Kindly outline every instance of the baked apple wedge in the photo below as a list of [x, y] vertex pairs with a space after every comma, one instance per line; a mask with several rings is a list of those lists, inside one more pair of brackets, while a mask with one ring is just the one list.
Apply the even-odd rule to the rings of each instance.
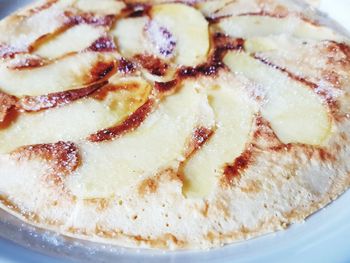
[[289, 35], [305, 39], [326, 40], [343, 41], [345, 38], [334, 31], [330, 28], [308, 22], [294, 15], [290, 15], [285, 17], [275, 17], [260, 15], [243, 15], [241, 16], [235, 16], [224, 18], [218, 23], [218, 28], [231, 37], [243, 38], [247, 38], [260, 36], [281, 35]]
[[325, 102], [309, 87], [301, 83], [290, 78], [286, 73], [265, 64], [243, 52], [230, 52], [225, 56], [224, 61], [227, 66], [234, 72], [242, 74], [255, 82], [262, 89], [261, 93], [265, 95], [262, 102], [261, 110], [262, 116], [269, 121], [274, 131], [280, 140], [284, 143], [299, 143], [313, 145], [322, 145], [326, 143], [331, 134], [332, 128], [332, 120]]
[[227, 163], [231, 162], [243, 152], [250, 135], [255, 109], [252, 103], [246, 94], [242, 84], [233, 78], [225, 78], [221, 77], [207, 88], [207, 92], [210, 105], [213, 109], [216, 123], [215, 129], [213, 134], [207, 142], [185, 162], [182, 172], [184, 177], [184, 184], [183, 191], [186, 196], [191, 197], [204, 198], [209, 196], [223, 173], [223, 169]]
[[[198, 127], [203, 127], [210, 130], [214, 124], [214, 118], [213, 113], [208, 103], [206, 94], [201, 93], [199, 84], [193, 83], [185, 83], [180, 91], [174, 95], [166, 98], [146, 119], [138, 129], [134, 130], [113, 141], [93, 143], [83, 143], [79, 145], [82, 150], [82, 157], [85, 161], [81, 167], [77, 169], [76, 173], [69, 178], [68, 185], [69, 189], [77, 196], [84, 199], [95, 198], [104, 198], [119, 194], [145, 177], [152, 176], [167, 169], [172, 169], [177, 170], [179, 163], [185, 158], [187, 145], [193, 134]], [[109, 158], [104, 157], [106, 152], [108, 152]]]
[[9, 94], [21, 97], [25, 95], [34, 96], [41, 95], [68, 90], [74, 87], [78, 87], [101, 80], [114, 70], [115, 66], [115, 59], [114, 55], [108, 53], [82, 52], [83, 53], [71, 54], [55, 62], [49, 62], [49, 64], [36, 67], [26, 67], [19, 69], [15, 68], [27, 64], [26, 56], [18, 56], [13, 60], [4, 62], [0, 62], [0, 86], [3, 91]]
[[[0, 130], [0, 152], [8, 152], [13, 150], [20, 146], [27, 145], [47, 143], [51, 143], [59, 141], [71, 141], [84, 139], [91, 134], [103, 129], [116, 125], [126, 118], [146, 102], [151, 91], [151, 86], [146, 82], [140, 78], [114, 79], [112, 78], [110, 84], [102, 87], [87, 97], [72, 102], [65, 105], [36, 112], [26, 112], [20, 113], [10, 126], [4, 129]], [[60, 131], [55, 134], [51, 131]], [[10, 138], [16, 138], [15, 141]]]
[[209, 48], [209, 36], [208, 23], [202, 14], [192, 7], [182, 4], [176, 3], [164, 4], [156, 5], [151, 8], [148, 16], [124, 18], [118, 22], [112, 32], [116, 39], [120, 51], [123, 56], [130, 58], [137, 56], [153, 56], [166, 63], [176, 66], [193, 66], [201, 63], [205, 61]]

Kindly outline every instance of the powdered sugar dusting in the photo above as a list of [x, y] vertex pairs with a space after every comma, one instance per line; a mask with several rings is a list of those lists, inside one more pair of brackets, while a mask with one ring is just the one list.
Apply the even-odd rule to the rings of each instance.
[[168, 29], [163, 26], [160, 25], [154, 21], [150, 21], [146, 27], [146, 31], [149, 38], [150, 38], [151, 42], [159, 53], [161, 55], [167, 58], [174, 56], [174, 52], [176, 47], [176, 40], [174, 36]]

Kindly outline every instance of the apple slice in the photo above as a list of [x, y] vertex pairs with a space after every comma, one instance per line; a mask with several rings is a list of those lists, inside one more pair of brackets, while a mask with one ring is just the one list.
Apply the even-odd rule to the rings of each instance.
[[146, 102], [151, 90], [151, 86], [140, 78], [136, 78], [115, 79], [108, 85], [103, 87], [88, 97], [73, 102], [59, 107], [37, 112], [21, 113], [8, 128], [0, 130], [0, 152], [8, 152], [14, 150], [20, 146], [27, 145], [47, 143], [51, 143], [59, 141], [74, 141], [85, 138], [91, 134], [99, 130], [110, 127], [115, 125], [123, 120]]
[[206, 16], [211, 17], [222, 8], [233, 2], [237, 2], [234, 0], [211, 0], [213, 1], [208, 1], [198, 2], [196, 5], [197, 8]]
[[205, 61], [209, 48], [209, 36], [208, 23], [202, 14], [198, 10], [183, 4], [177, 4], [174, 3], [168, 4], [155, 5], [151, 10], [151, 16], [154, 23], [168, 31], [173, 35], [176, 42], [176, 56], [175, 60], [176, 64], [187, 66], [194, 66]]
[[118, 194], [148, 176], [153, 176], [166, 169], [174, 169], [175, 172], [179, 164], [185, 157], [187, 143], [196, 127], [206, 127], [211, 128], [214, 119], [212, 111], [209, 105], [205, 94], [200, 93], [198, 84], [186, 82], [179, 92], [169, 97], [165, 98], [154, 112], [150, 114], [141, 126], [137, 129], [113, 141], [102, 143], [80, 143], [83, 162], [74, 175], [69, 177], [67, 185], [71, 192], [79, 198], [89, 199], [90, 198], [103, 198]]
[[183, 191], [186, 196], [191, 198], [195, 197], [199, 198], [208, 197], [214, 188], [218, 179], [223, 173], [223, 169], [227, 163], [233, 162], [244, 150], [249, 139], [255, 108], [251, 101], [245, 93], [243, 85], [232, 77], [229, 79], [220, 78], [207, 89], [210, 105], [213, 109], [215, 116], [216, 128], [213, 134], [207, 142], [197, 151], [196, 151], [184, 165], [182, 172], [184, 176], [184, 184]]
[[111, 32], [114, 37], [115, 37], [118, 44], [119, 50], [122, 55], [127, 58], [131, 58], [137, 54], [144, 54], [148, 52], [149, 48], [147, 44], [145, 37], [145, 28], [149, 20], [147, 17], [138, 17], [134, 18], [128, 18], [122, 19], [118, 21], [115, 27]]
[[97, 1], [93, 0], [77, 0], [74, 5], [77, 8], [84, 12], [91, 12], [95, 14], [102, 15], [110, 15], [110, 14], [114, 15], [118, 15], [126, 5], [121, 1], [113, 0], [101, 0]]
[[253, 58], [246, 53], [236, 52], [229, 52], [224, 59], [224, 63], [234, 72], [243, 74], [258, 84], [262, 85], [266, 96], [261, 108], [261, 113], [270, 123], [274, 131], [280, 140], [284, 143], [299, 143], [313, 145], [322, 145], [326, 143], [331, 134], [332, 126], [332, 122], [326, 106], [323, 103], [320, 97], [308, 87], [288, 77], [288, 75], [261, 62]]
[[[19, 70], [8, 68], [16, 64], [16, 60], [12, 60], [8, 62], [4, 62], [0, 63], [0, 86], [3, 91], [9, 94], [17, 96], [21, 96], [25, 95], [34, 96], [52, 93], [72, 89], [72, 87], [80, 87], [103, 78], [109, 71], [113, 70], [115, 57], [111, 54], [105, 53], [101, 54], [93, 52], [83, 52], [85, 53], [74, 54], [63, 58], [53, 63], [40, 67]], [[19, 55], [16, 59], [21, 60]]]
[[346, 57], [346, 49], [342, 50], [342, 46], [346, 47], [346, 44], [329, 41], [320, 41], [310, 40], [306, 41], [301, 39], [283, 36], [271, 37], [259, 37], [247, 39], [244, 46], [246, 52], [255, 53], [255, 56], [263, 59], [281, 68], [284, 68], [294, 75], [302, 78], [318, 85], [318, 91], [328, 98], [339, 96], [342, 91], [341, 87], [345, 88], [349, 86], [349, 72], [346, 68], [346, 64], [342, 63]]
[[[134, 58], [140, 65], [141, 71], [145, 78], [151, 81], [164, 82], [172, 80], [175, 72], [175, 70], [167, 64], [169, 58], [162, 57], [158, 52], [156, 46], [152, 45], [151, 41], [147, 36], [147, 28], [150, 23], [150, 19], [146, 17], [138, 17], [136, 18], [131, 18], [121, 19], [116, 25], [116, 27], [111, 31], [118, 44], [119, 50], [122, 55], [127, 58]], [[159, 69], [164, 69], [161, 75], [151, 71], [159, 71]], [[166, 66], [166, 68], [161, 66], [162, 65]]]
[[284, 36], [280, 35], [279, 36], [259, 37], [254, 37], [246, 39], [244, 43], [244, 50], [249, 53], [265, 52], [279, 50], [277, 49], [281, 49], [281, 51], [284, 51], [285, 46], [284, 45], [280, 46], [280, 44], [281, 44], [279, 40], [283, 38], [284, 39], [290, 43], [293, 42], [294, 39], [290, 37], [283, 35]]
[[105, 33], [105, 28], [86, 24], [79, 24], [81, 25], [74, 26], [53, 38], [43, 43], [36, 49], [34, 53], [40, 56], [45, 58], [54, 59], [62, 56], [69, 53], [81, 51], [87, 48], [98, 39]]
[[59, 1], [53, 4], [48, 8], [41, 10], [39, 6], [38, 9], [32, 9], [32, 11], [25, 12], [18, 15], [13, 15], [8, 17], [1, 22], [0, 23], [0, 32], [6, 32], [6, 34], [1, 34], [0, 39], [0, 43], [5, 43], [16, 49], [25, 51], [32, 44], [41, 37], [55, 32], [62, 27], [67, 22], [67, 18], [64, 12], [64, 8], [72, 4], [72, 1]]
[[[250, 14], [259, 14], [263, 13], [278, 17], [281, 17], [291, 13], [300, 13], [304, 10], [297, 4], [292, 1], [270, 1], [248, 0], [231, 0], [224, 6], [214, 12], [211, 17], [215, 18], [232, 16]], [[208, 1], [209, 3], [212, 1]]]
[[343, 41], [345, 38], [339, 35], [329, 28], [313, 24], [303, 20], [296, 16], [289, 16], [281, 18], [259, 15], [247, 15], [243, 16], [234, 16], [222, 19], [217, 25], [220, 30], [232, 37], [243, 38], [248, 38], [260, 36], [278, 35], [283, 34], [292, 35], [296, 37], [308, 39]]

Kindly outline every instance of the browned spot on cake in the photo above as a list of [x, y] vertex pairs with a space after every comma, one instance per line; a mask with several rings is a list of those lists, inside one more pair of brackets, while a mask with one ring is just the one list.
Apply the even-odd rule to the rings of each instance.
[[215, 238], [216, 240], [216, 236], [212, 231], [208, 231], [208, 233], [206, 235], [206, 239], [211, 242], [214, 242]]
[[12, 211], [13, 211], [20, 215], [26, 219], [30, 221], [35, 223], [39, 223], [41, 221], [39, 216], [35, 213], [23, 210], [14, 202], [9, 199], [10, 198], [4, 195], [0, 195], [0, 201], [2, 205], [3, 205]]
[[88, 236], [88, 231], [85, 229], [81, 228], [69, 227], [67, 230], [67, 232], [78, 235], [83, 235]]
[[153, 55], [152, 55], [139, 54], [134, 57], [137, 62], [144, 68], [152, 74], [155, 75], [160, 76], [164, 76], [169, 66], [163, 61], [157, 57]]
[[350, 59], [350, 46], [348, 44], [344, 43], [339, 43], [340, 42], [336, 43], [336, 44], [341, 51], [346, 55], [347, 59]]
[[7, 93], [0, 92], [0, 129], [6, 121], [7, 118], [10, 113], [10, 111], [14, 109], [17, 102], [17, 98], [11, 95], [5, 94]]
[[111, 52], [116, 50], [116, 46], [113, 39], [112, 38], [107, 36], [103, 36], [96, 40], [88, 49], [89, 50], [96, 52]]
[[90, 13], [83, 13], [75, 14], [69, 11], [65, 11], [65, 15], [66, 15], [68, 19], [67, 20], [66, 25], [71, 26], [82, 24], [87, 24], [95, 26], [103, 26], [108, 27], [108, 28], [112, 26], [116, 18], [116, 16], [115, 15], [95, 16], [94, 14]]
[[216, 33], [213, 38], [213, 45], [214, 47], [209, 57], [208, 61], [195, 67], [183, 67], [178, 70], [177, 75], [180, 78], [192, 78], [200, 76], [213, 76], [217, 75], [220, 69], [226, 68], [222, 60], [227, 51], [232, 50], [239, 50], [243, 48], [244, 43], [244, 39], [233, 39], [221, 33]]
[[281, 6], [277, 6], [272, 12], [265, 11], [267, 10], [262, 10], [259, 12], [254, 12], [242, 13], [237, 16], [265, 16], [277, 18], [283, 18], [287, 16], [289, 12], [288, 11], [288, 10], [284, 8], [284, 7], [280, 5]]
[[186, 157], [190, 157], [194, 152], [202, 147], [213, 134], [214, 132], [213, 130], [206, 127], [199, 127], [195, 129], [192, 135], [192, 137], [187, 149]]
[[334, 70], [330, 70], [324, 69], [326, 70], [323, 70], [321, 74], [322, 74], [322, 78], [328, 82], [332, 84], [333, 87], [337, 88], [341, 88], [341, 84], [340, 75], [336, 72]]
[[347, 86], [348, 80], [348, 73], [350, 69], [350, 47], [344, 43], [340, 43], [333, 41], [328, 41], [324, 51], [323, 52], [327, 54], [328, 59], [327, 64], [330, 65], [330, 69], [326, 66], [321, 73], [323, 79], [332, 84], [333, 87], [337, 88], [341, 88]]
[[183, 190], [187, 188], [189, 184], [189, 182], [186, 177], [184, 173], [184, 168], [187, 163], [190, 159], [196, 152], [199, 149], [207, 142], [214, 133], [214, 130], [206, 127], [197, 127], [193, 132], [191, 137], [187, 145], [185, 153], [185, 157], [186, 159], [179, 164], [179, 167], [177, 173], [178, 178], [182, 181], [183, 185]]
[[244, 236], [246, 236], [252, 231], [250, 229], [243, 225], [242, 225], [239, 230]]
[[35, 96], [25, 96], [18, 101], [18, 107], [23, 110], [29, 112], [36, 112], [42, 110], [60, 106], [64, 105], [85, 97], [88, 96], [107, 84], [109, 82], [105, 81], [104, 82], [96, 83], [84, 88], [77, 89], [60, 92], [48, 94], [49, 95]]
[[117, 68], [118, 72], [126, 74], [132, 73], [136, 71], [136, 66], [131, 61], [127, 60], [124, 58], [123, 58], [118, 61], [118, 65]]
[[253, 194], [257, 193], [261, 191], [261, 185], [262, 185], [260, 181], [258, 180], [253, 180], [246, 182], [245, 186], [240, 188], [241, 191], [247, 193], [253, 193]]
[[277, 138], [277, 137], [272, 128], [269, 122], [260, 115], [258, 115], [255, 119], [255, 129], [253, 134], [253, 138], [254, 144], [255, 147], [264, 142], [266, 146], [267, 145], [280, 145], [281, 143]]
[[116, 70], [116, 63], [115, 61], [107, 62], [100, 61], [96, 63], [91, 70], [91, 76], [89, 76], [89, 83], [91, 83], [99, 81], [107, 78], [114, 74]]
[[14, 58], [16, 54], [28, 52], [26, 48], [22, 49], [10, 46], [10, 45], [4, 43], [0, 43], [0, 58], [4, 58], [5, 59], [10, 58]]
[[[326, 50], [331, 54], [336, 54], [340, 52], [343, 53], [344, 57], [339, 62], [344, 66], [350, 66], [350, 46], [347, 44], [334, 41], [329, 41], [329, 45], [328, 45]], [[330, 57], [330, 61], [332, 62], [334, 58], [333, 57]]]
[[103, 101], [109, 94], [110, 92], [114, 92], [120, 90], [137, 90], [140, 86], [141, 85], [137, 82], [127, 82], [129, 83], [125, 83], [118, 85], [112, 84], [106, 85], [103, 87], [95, 91], [91, 96], [93, 98], [97, 100]]
[[249, 147], [238, 157], [237, 157], [232, 165], [228, 164], [224, 167], [224, 173], [225, 179], [227, 183], [231, 183], [234, 179], [238, 177], [247, 169], [249, 165], [252, 161], [253, 153], [252, 155], [252, 151]]
[[[286, 218], [291, 221], [291, 220], [296, 221], [294, 220], [300, 221], [305, 219], [308, 214], [310, 214], [310, 212], [306, 212], [302, 210], [305, 210], [299, 207], [298, 209], [293, 209], [290, 211], [283, 214], [285, 218]], [[319, 209], [320, 208], [312, 209], [315, 211]], [[289, 224], [285, 225], [288, 226], [288, 225]]]
[[140, 17], [148, 15], [151, 9], [151, 5], [143, 3], [139, 3], [131, 2], [133, 3], [128, 3], [128, 0], [125, 0], [127, 1], [123, 1], [127, 4], [126, 6], [122, 11], [122, 13], [124, 13], [126, 17]]
[[0, 196], [0, 201], [2, 204], [3, 205], [11, 210], [20, 214], [22, 214], [21, 209], [13, 202], [6, 196], [2, 194]]
[[293, 145], [291, 144], [282, 144], [268, 148], [272, 151], [279, 152], [279, 151], [283, 151], [287, 152], [290, 151]]
[[149, 194], [155, 193], [157, 190], [159, 185], [158, 182], [157, 177], [153, 178], [148, 178], [142, 181], [138, 188], [138, 192], [141, 197], [142, 197]]
[[335, 161], [337, 159], [335, 155], [334, 157], [334, 154], [330, 153], [327, 149], [322, 148], [318, 148], [320, 149], [317, 149], [316, 153], [317, 153], [321, 161], [325, 162], [326, 161]]
[[32, 15], [41, 11], [43, 11], [50, 8], [51, 7], [59, 1], [57, 0], [46, 0], [42, 5], [35, 7], [29, 10], [30, 15]]
[[25, 69], [26, 70], [34, 68], [41, 67], [47, 64], [48, 62], [44, 59], [40, 57], [26, 57], [28, 58], [21, 59], [15, 64], [10, 66], [9, 68], [15, 70], [21, 70]]
[[110, 200], [106, 198], [95, 198], [93, 199], [86, 199], [85, 198], [84, 203], [88, 205], [92, 205], [96, 207], [97, 210], [101, 212], [107, 209], [110, 205]]
[[272, 128], [269, 122], [260, 115], [258, 117], [257, 115], [255, 122], [255, 127], [256, 125], [253, 135], [253, 140], [252, 144], [254, 148], [254, 149], [276, 151], [289, 151], [293, 145], [289, 144], [285, 144], [280, 141], [275, 133]]
[[154, 102], [153, 100], [149, 99], [146, 103], [139, 108], [119, 125], [99, 131], [97, 133], [90, 135], [87, 139], [92, 142], [99, 142], [104, 141], [111, 140], [123, 135], [124, 134], [135, 129], [140, 126], [152, 110]]
[[119, 232], [114, 230], [106, 230], [101, 226], [97, 224], [95, 228], [95, 234], [101, 237], [105, 238], [112, 239], [119, 235]]
[[163, 93], [170, 93], [176, 89], [178, 82], [179, 81], [175, 79], [167, 82], [155, 82], [155, 88], [158, 92]]
[[215, 49], [224, 50], [243, 50], [244, 48], [244, 46], [245, 40], [241, 38], [232, 38], [222, 33], [215, 33], [213, 37], [213, 44]]
[[284, 7], [286, 6], [281, 5], [277, 5], [272, 12], [273, 14], [278, 16], [279, 17], [285, 17], [289, 15], [289, 11], [288, 8]]
[[168, 233], [156, 238], [153, 239], [149, 238], [145, 238], [140, 235], [134, 236], [128, 236], [132, 238], [140, 244], [143, 243], [150, 244], [152, 247], [157, 248], [166, 248], [170, 247], [168, 245], [169, 242], [173, 243], [180, 248], [185, 246], [186, 242], [178, 239], [178, 238], [173, 235], [169, 233]]
[[230, 218], [230, 212], [229, 207], [227, 203], [228, 202], [222, 199], [218, 199], [220, 200], [217, 200], [216, 205], [217, 209], [221, 211], [223, 214], [224, 218]]
[[73, 172], [79, 165], [81, 162], [81, 158], [79, 154], [79, 150], [75, 144], [71, 142], [57, 142], [59, 143], [47, 144], [41, 144], [26, 146], [21, 147], [10, 154], [19, 161], [36, 159], [40, 159], [44, 161], [48, 164], [50, 168], [48, 176], [52, 180], [57, 183], [61, 182], [63, 176], [66, 176]]
[[204, 205], [203, 209], [200, 210], [203, 216], [206, 217], [208, 216], [209, 207], [209, 203], [208, 201], [204, 201]]
[[15, 108], [11, 108], [5, 116], [4, 120], [1, 122], [0, 123], [0, 130], [3, 129], [5, 129], [9, 127], [16, 121], [19, 116], [19, 110], [18, 112]]

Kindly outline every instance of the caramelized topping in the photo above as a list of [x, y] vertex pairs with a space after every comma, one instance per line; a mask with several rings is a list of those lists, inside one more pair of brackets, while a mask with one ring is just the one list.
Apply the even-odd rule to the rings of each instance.
[[158, 184], [157, 178], [147, 178], [139, 185], [138, 192], [141, 197], [143, 197], [146, 195], [148, 195], [156, 192], [158, 188], [159, 185]]
[[16, 54], [23, 53], [27, 51], [25, 50], [16, 48], [3, 43], [0, 43], [0, 58], [6, 59], [9, 58], [14, 58]]
[[201, 148], [204, 144], [213, 134], [213, 130], [209, 129], [205, 127], [200, 127], [196, 129], [193, 134], [191, 147], [193, 150], [193, 151]]
[[14, 108], [16, 104], [17, 100], [16, 97], [12, 96], [2, 92], [0, 92], [0, 123], [4, 122], [4, 121], [10, 110]]
[[25, 111], [30, 112], [38, 111], [59, 106], [70, 103], [76, 100], [80, 99], [89, 95], [93, 93], [97, 90], [106, 85], [109, 82], [106, 81], [94, 84], [87, 87], [55, 93], [50, 94], [46, 95], [32, 97], [30, 96], [26, 96], [20, 99], [18, 103], [19, 108]]
[[97, 90], [92, 95], [93, 98], [101, 101], [105, 99], [108, 95], [111, 92], [115, 92], [115, 91], [124, 89], [125, 90], [135, 90], [139, 88], [139, 83], [135, 82], [128, 82], [130, 83], [125, 83], [121, 85], [116, 85], [110, 84], [103, 87]]
[[91, 79], [93, 79], [89, 82], [96, 82], [109, 77], [116, 71], [116, 63], [115, 61], [109, 62], [104, 62], [98, 61], [94, 66], [91, 71]]
[[4, 129], [11, 125], [14, 120], [18, 117], [18, 112], [16, 109], [17, 98], [15, 97], [2, 92], [0, 92], [0, 129]]
[[224, 173], [225, 179], [227, 183], [231, 183], [234, 178], [238, 177], [247, 169], [249, 165], [252, 161], [252, 157], [253, 155], [251, 149], [248, 148], [247, 150], [242, 153], [239, 157], [235, 159], [234, 163], [231, 165], [226, 165], [224, 169]]
[[127, 17], [139, 17], [143, 16], [148, 15], [151, 8], [151, 6], [146, 4], [142, 4], [140, 3], [134, 4], [128, 3], [126, 7], [123, 11], [123, 13], [125, 13]]
[[288, 10], [285, 10], [277, 9], [273, 12], [268, 12], [264, 10], [260, 11], [261, 12], [256, 12], [244, 13], [237, 15], [240, 16], [266, 16], [278, 18], [283, 18], [287, 16], [288, 14]]
[[212, 76], [218, 74], [219, 70], [225, 67], [225, 66], [222, 60], [227, 51], [232, 50], [239, 50], [243, 49], [244, 43], [244, 39], [233, 39], [226, 36], [220, 33], [214, 34], [214, 50], [211, 55], [209, 59], [206, 63], [199, 65], [195, 67], [190, 67], [180, 68], [178, 72], [178, 76], [184, 78], [192, 77], [196, 77], [201, 75], [208, 76]]
[[11, 153], [11, 155], [20, 161], [25, 160], [32, 160], [37, 158], [47, 162], [52, 169], [50, 172], [50, 176], [54, 176], [54, 180], [60, 180], [61, 176], [66, 176], [73, 172], [79, 165], [81, 161], [78, 148], [74, 143], [70, 142], [60, 142], [52, 144], [41, 144], [28, 146], [24, 146]]
[[148, 115], [151, 112], [154, 101], [149, 99], [146, 103], [139, 108], [125, 120], [120, 124], [114, 127], [108, 128], [91, 135], [88, 138], [89, 141], [94, 142], [99, 142], [114, 139], [126, 133], [135, 129], [141, 125]]
[[155, 89], [159, 92], [163, 93], [167, 93], [173, 90], [177, 86], [178, 82], [178, 80], [174, 79], [174, 80], [167, 82], [156, 82], [155, 85]]
[[[340, 61], [339, 62], [343, 65], [350, 67], [350, 46], [345, 43], [341, 43], [333, 41], [330, 41], [330, 43], [327, 48], [327, 52], [334, 54], [338, 53], [339, 51], [343, 53], [345, 57], [345, 58]], [[333, 56], [329, 58], [332, 63], [334, 60], [334, 56]]]
[[21, 59], [15, 64], [10, 66], [11, 69], [18, 70], [35, 68], [43, 66], [47, 64], [47, 63], [43, 58], [39, 57], [27, 57], [23, 59]]
[[141, 66], [145, 68], [147, 70], [154, 75], [160, 76], [164, 76], [165, 75], [168, 68], [168, 65], [160, 59], [158, 57], [151, 55], [142, 55], [140, 54], [135, 56], [136, 61], [141, 64]]
[[68, 18], [68, 22], [66, 24], [70, 26], [81, 24], [88, 24], [96, 26], [102, 26], [111, 27], [115, 21], [116, 17], [115, 15], [109, 15], [97, 17], [90, 13], [88, 13], [74, 14], [66, 10], [65, 14]]
[[116, 47], [114, 42], [113, 39], [107, 36], [105, 36], [96, 40], [88, 49], [89, 50], [96, 52], [111, 52], [116, 50]]
[[29, 10], [29, 13], [32, 15], [41, 11], [48, 9], [52, 6], [58, 2], [58, 0], [46, 0], [48, 1], [44, 1], [46, 2], [42, 4], [44, 5], [41, 5], [32, 9]]
[[122, 73], [127, 74], [135, 72], [136, 68], [136, 66], [130, 61], [123, 58], [122, 59], [118, 61], [118, 72]]

